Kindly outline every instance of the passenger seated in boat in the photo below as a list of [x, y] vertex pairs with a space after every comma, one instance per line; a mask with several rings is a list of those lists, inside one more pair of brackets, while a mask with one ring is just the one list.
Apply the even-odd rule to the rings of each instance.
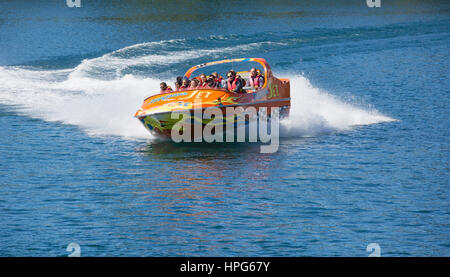
[[256, 69], [257, 74], [262, 76], [264, 78], [263, 72], [262, 74], [260, 69]]
[[195, 78], [193, 78], [190, 82], [189, 90], [190, 89], [197, 89], [199, 86], [199, 81]]
[[258, 75], [261, 75], [263, 79], [265, 78], [264, 73], [260, 71], [262, 70], [258, 69], [256, 71]]
[[221, 88], [224, 87], [223, 81], [224, 83], [223, 77], [218, 74], [217, 72], [213, 72], [212, 74], [211, 72], [211, 76], [213, 76], [215, 80], [215, 85], [217, 88]]
[[239, 76], [238, 77], [236, 73], [234, 70], [230, 70], [227, 74], [228, 80], [227, 79], [226, 89], [231, 92], [238, 93], [246, 93], [246, 92], [243, 88], [245, 84], [243, 79]]
[[176, 88], [175, 90], [178, 91], [181, 89], [182, 83], [182, 79], [184, 79], [180, 76], [178, 76], [174, 84]]
[[255, 69], [257, 68], [251, 68], [250, 72], [249, 83], [250, 86], [256, 88], [254, 89], [258, 89], [262, 87], [264, 83], [264, 77], [260, 74], [260, 70], [258, 74], [258, 71]]
[[206, 86], [203, 88], [217, 88], [217, 85], [215, 81], [215, 77], [212, 75], [208, 76], [208, 77], [206, 81]]
[[205, 74], [202, 74], [199, 76], [200, 80], [199, 88], [203, 88], [207, 86], [207, 78]]
[[180, 88], [180, 90], [187, 89], [188, 89], [190, 84], [190, 80], [187, 77], [183, 77], [182, 84]]
[[166, 86], [168, 85], [164, 82], [161, 82], [160, 85], [160, 92], [161, 94], [166, 93], [167, 93], [174, 91], [170, 88], [172, 87]]

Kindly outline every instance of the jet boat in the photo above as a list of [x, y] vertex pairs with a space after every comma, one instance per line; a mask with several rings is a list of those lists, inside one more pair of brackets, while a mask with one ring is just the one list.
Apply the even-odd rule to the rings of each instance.
[[[244, 86], [245, 93], [237, 93], [231, 92], [223, 88], [205, 88], [187, 89], [160, 94], [160, 93], [153, 95], [145, 99], [142, 105], [135, 115], [152, 134], [159, 137], [171, 137], [172, 127], [180, 120], [179, 118], [173, 119], [172, 113], [177, 112], [191, 113], [193, 124], [197, 119], [202, 123], [203, 128], [210, 120], [198, 119], [194, 117], [200, 115], [205, 112], [205, 110], [213, 108], [218, 108], [224, 111], [229, 107], [241, 107], [245, 109], [249, 107], [253, 107], [258, 111], [263, 107], [269, 115], [271, 108], [278, 107], [279, 114], [280, 118], [288, 116], [290, 107], [290, 79], [278, 78], [274, 76], [270, 67], [264, 58], [241, 58], [239, 59], [227, 59], [205, 63], [191, 67], [184, 75], [187, 78], [199, 78], [199, 75], [193, 75], [195, 71], [211, 72], [211, 67], [215, 66], [219, 66], [231, 69], [237, 68], [239, 63], [245, 64], [252, 63], [254, 68], [259, 68], [265, 83], [259, 88]], [[246, 66], [243, 71], [235, 70], [240, 77], [245, 80], [247, 85], [249, 85], [250, 67]], [[232, 120], [237, 120], [235, 116]]]

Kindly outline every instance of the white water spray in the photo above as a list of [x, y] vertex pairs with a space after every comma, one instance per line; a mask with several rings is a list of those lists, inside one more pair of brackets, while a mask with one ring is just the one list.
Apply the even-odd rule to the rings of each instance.
[[291, 110], [289, 118], [281, 121], [280, 132], [282, 137], [312, 137], [333, 132], [349, 130], [353, 127], [360, 125], [368, 125], [377, 123], [394, 121], [394, 119], [384, 115], [372, 108], [364, 108], [352, 103], [348, 103], [325, 91], [313, 86], [305, 76], [298, 75], [289, 76], [291, 87]]
[[[126, 51], [135, 51], [143, 47], [148, 48], [160, 46], [161, 43], [146, 43], [121, 49], [97, 58], [84, 60], [76, 68], [60, 70], [44, 70], [22, 67], [0, 67], [0, 104], [15, 105], [19, 113], [35, 118], [78, 126], [90, 136], [117, 136], [129, 139], [147, 139], [152, 137], [137, 119], [132, 117], [145, 98], [159, 90], [159, 80], [131, 75], [121, 75], [121, 70], [136, 64], [158, 64], [162, 61], [154, 55], [145, 55], [129, 58]], [[285, 76], [291, 80], [291, 113], [289, 118], [281, 122], [281, 136], [296, 137], [315, 136], [331, 132], [351, 129], [354, 125], [366, 125], [394, 120], [373, 109], [369, 110], [340, 100], [334, 96], [313, 86], [306, 77], [297, 75]], [[170, 61], [174, 63], [191, 59], [192, 53], [188, 51], [180, 51], [170, 54]], [[222, 49], [204, 50], [210, 54], [218, 53], [222, 51], [235, 51], [244, 45]], [[103, 70], [115, 72], [115, 76], [109, 80], [99, 79]]]

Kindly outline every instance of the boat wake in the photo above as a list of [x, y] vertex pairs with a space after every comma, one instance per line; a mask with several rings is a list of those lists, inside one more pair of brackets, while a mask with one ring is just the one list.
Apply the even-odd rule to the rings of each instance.
[[[144, 65], [149, 68], [157, 66], [163, 67], [162, 54], [149, 53], [165, 43], [146, 43], [128, 47], [106, 54], [98, 58], [83, 60], [77, 67], [58, 70], [44, 70], [36, 67], [16, 66], [0, 67], [0, 104], [14, 106], [18, 113], [34, 118], [78, 126], [90, 136], [116, 136], [127, 139], [152, 139], [151, 135], [133, 115], [146, 97], [159, 89], [160, 78], [146, 77], [153, 74], [133, 73], [132, 67]], [[291, 116], [281, 122], [280, 132], [283, 137], [311, 137], [337, 131], [348, 130], [355, 126], [386, 122], [395, 120], [371, 108], [365, 108], [339, 99], [335, 96], [313, 86], [307, 78], [301, 75], [287, 74], [291, 82]], [[190, 50], [166, 53], [170, 58], [170, 64], [190, 64], [193, 57], [198, 57], [198, 53], [194, 56]], [[221, 51], [232, 52], [245, 46], [240, 46], [221, 49], [203, 50], [205, 54], [213, 56]], [[171, 80], [175, 78], [166, 74]]]
[[313, 86], [307, 78], [302, 75], [287, 76], [291, 81], [291, 110], [289, 118], [281, 121], [280, 128], [280, 133], [282, 137], [312, 137], [342, 131], [346, 131], [358, 126], [395, 121], [395, 119], [384, 115], [374, 108], [364, 107], [359, 104], [347, 102], [328, 92]]

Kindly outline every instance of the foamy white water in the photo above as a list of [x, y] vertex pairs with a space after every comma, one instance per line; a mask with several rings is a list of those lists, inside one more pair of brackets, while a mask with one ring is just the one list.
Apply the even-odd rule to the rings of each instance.
[[355, 126], [362, 125], [367, 125], [396, 120], [382, 114], [374, 108], [370, 108], [360, 107], [353, 103], [348, 103], [325, 91], [313, 86], [307, 78], [301, 75], [287, 76], [290, 80], [291, 88], [291, 109], [289, 118], [281, 121], [280, 130], [281, 137], [310, 137], [332, 132], [348, 130]]
[[[59, 74], [63, 72], [38, 72], [31, 70], [13, 68], [9, 69], [0, 68], [0, 81], [3, 85], [0, 89], [0, 103], [10, 105], [17, 105], [18, 112], [31, 117], [49, 121], [55, 121], [78, 126], [90, 135], [118, 136], [128, 138], [147, 138], [151, 137], [138, 120], [133, 117], [134, 113], [141, 105], [145, 97], [149, 95], [152, 88], [159, 88], [159, 81], [148, 78], [142, 79], [127, 75], [115, 80], [108, 81], [89, 78], [69, 78], [65, 80], [54, 80], [53, 74]], [[40, 74], [40, 79], [34, 78]]]
[[[18, 111], [28, 116], [48, 121], [55, 121], [78, 126], [89, 135], [98, 136], [118, 136], [132, 139], [151, 138], [150, 134], [133, 115], [146, 97], [159, 90], [160, 80], [129, 75], [121, 75], [120, 69], [139, 64], [161, 64], [163, 56], [157, 55], [147, 55], [131, 58], [119, 57], [115, 55], [145, 47], [158, 47], [161, 43], [145, 43], [124, 48], [97, 58], [83, 60], [76, 68], [60, 70], [43, 70], [21, 67], [0, 67], [0, 103], [17, 106]], [[291, 80], [291, 113], [289, 119], [283, 120], [280, 133], [284, 137], [313, 136], [336, 131], [348, 130], [354, 126], [372, 124], [395, 120], [373, 109], [364, 108], [341, 100], [330, 93], [314, 87], [306, 77], [299, 75], [284, 76]], [[199, 55], [190, 50], [177, 52], [164, 57], [166, 63], [184, 62]], [[257, 47], [257, 45], [238, 45], [240, 46], [208, 50], [201, 50], [206, 54], [234, 51], [248, 47]], [[99, 79], [98, 74], [109, 70], [116, 70], [117, 76], [110, 80]]]

